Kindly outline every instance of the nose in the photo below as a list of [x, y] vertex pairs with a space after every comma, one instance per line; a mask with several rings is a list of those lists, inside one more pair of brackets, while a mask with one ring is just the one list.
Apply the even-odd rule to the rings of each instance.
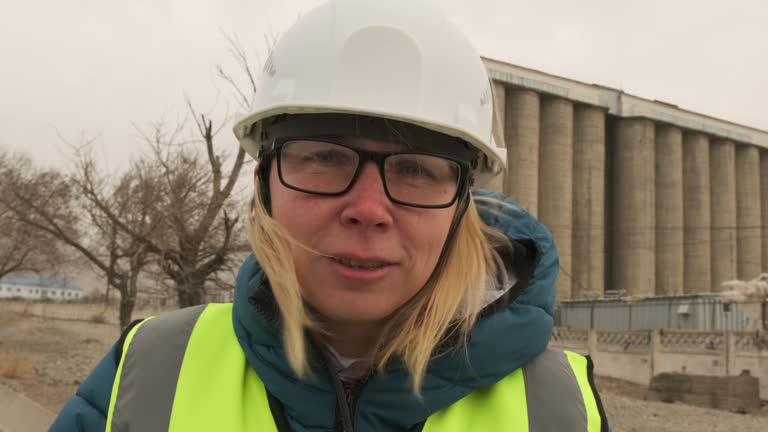
[[392, 225], [393, 221], [391, 211], [393, 205], [386, 194], [382, 178], [377, 167], [374, 162], [366, 162], [362, 168], [358, 178], [350, 191], [345, 195], [346, 203], [341, 215], [341, 221], [343, 226], [382, 230]]

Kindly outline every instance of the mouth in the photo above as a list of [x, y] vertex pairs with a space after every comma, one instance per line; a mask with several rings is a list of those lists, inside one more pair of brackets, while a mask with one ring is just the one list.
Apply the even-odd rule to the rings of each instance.
[[397, 263], [381, 260], [363, 260], [344, 257], [329, 257], [331, 261], [339, 264], [345, 267], [356, 270], [376, 270], [395, 265]]

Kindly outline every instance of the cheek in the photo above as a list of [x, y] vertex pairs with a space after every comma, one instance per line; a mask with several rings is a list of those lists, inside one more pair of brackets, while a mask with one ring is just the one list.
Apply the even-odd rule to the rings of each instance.
[[[289, 191], [279, 198], [273, 207], [273, 219], [278, 223], [298, 242], [310, 248], [322, 247], [324, 238], [328, 237], [329, 228], [332, 224], [334, 218], [333, 211], [326, 205], [319, 204], [312, 199], [308, 200], [304, 197], [294, 196], [300, 192]], [[307, 252], [303, 249], [297, 246], [294, 249], [294, 257], [299, 258]]]
[[274, 165], [270, 175], [270, 190], [272, 218], [282, 226], [299, 241], [306, 242], [310, 241], [313, 233], [317, 233], [319, 229], [329, 224], [330, 207], [320, 197], [307, 194], [284, 187], [279, 180], [276, 167]]
[[453, 214], [453, 209], [430, 210], [433, 214], [427, 213], [411, 224], [410, 237], [412, 239], [411, 246], [414, 253], [414, 260], [415, 266], [421, 271], [430, 273], [437, 263], [440, 254], [446, 241]]

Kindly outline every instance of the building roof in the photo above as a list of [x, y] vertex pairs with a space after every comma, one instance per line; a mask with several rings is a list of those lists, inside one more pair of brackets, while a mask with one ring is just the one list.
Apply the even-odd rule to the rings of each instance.
[[610, 115], [621, 117], [641, 117], [695, 131], [699, 131], [712, 136], [768, 148], [768, 131], [720, 119], [680, 108], [676, 105], [661, 101], [647, 99], [632, 95], [620, 90], [595, 84], [590, 84], [558, 76], [488, 58], [483, 58], [490, 78], [498, 82], [564, 98], [577, 102], [604, 108]]
[[0, 278], [0, 283], [35, 287], [60, 289], [76, 291], [81, 291], [81, 287], [76, 283], [68, 279], [57, 277], [50, 277], [35, 275], [17, 275], [11, 274], [4, 277]]

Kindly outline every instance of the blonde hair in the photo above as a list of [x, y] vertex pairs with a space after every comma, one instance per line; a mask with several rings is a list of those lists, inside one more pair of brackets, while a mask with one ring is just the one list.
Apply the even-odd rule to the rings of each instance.
[[[400, 356], [411, 374], [414, 394], [420, 395], [420, 389], [430, 359], [435, 348], [448, 337], [460, 336], [464, 345], [482, 307], [487, 277], [506, 281], [503, 263], [494, 246], [510, 244], [507, 237], [482, 222], [472, 197], [470, 196], [467, 210], [459, 223], [452, 241], [429, 283], [392, 315], [380, 339], [374, 357], [376, 366], [380, 369], [394, 356]], [[305, 330], [322, 330], [304, 303], [296, 274], [291, 245], [311, 250], [296, 240], [268, 214], [262, 202], [257, 184], [252, 202], [248, 228], [248, 237], [255, 256], [266, 274], [282, 318], [282, 335], [290, 368], [302, 379], [308, 372]]]

